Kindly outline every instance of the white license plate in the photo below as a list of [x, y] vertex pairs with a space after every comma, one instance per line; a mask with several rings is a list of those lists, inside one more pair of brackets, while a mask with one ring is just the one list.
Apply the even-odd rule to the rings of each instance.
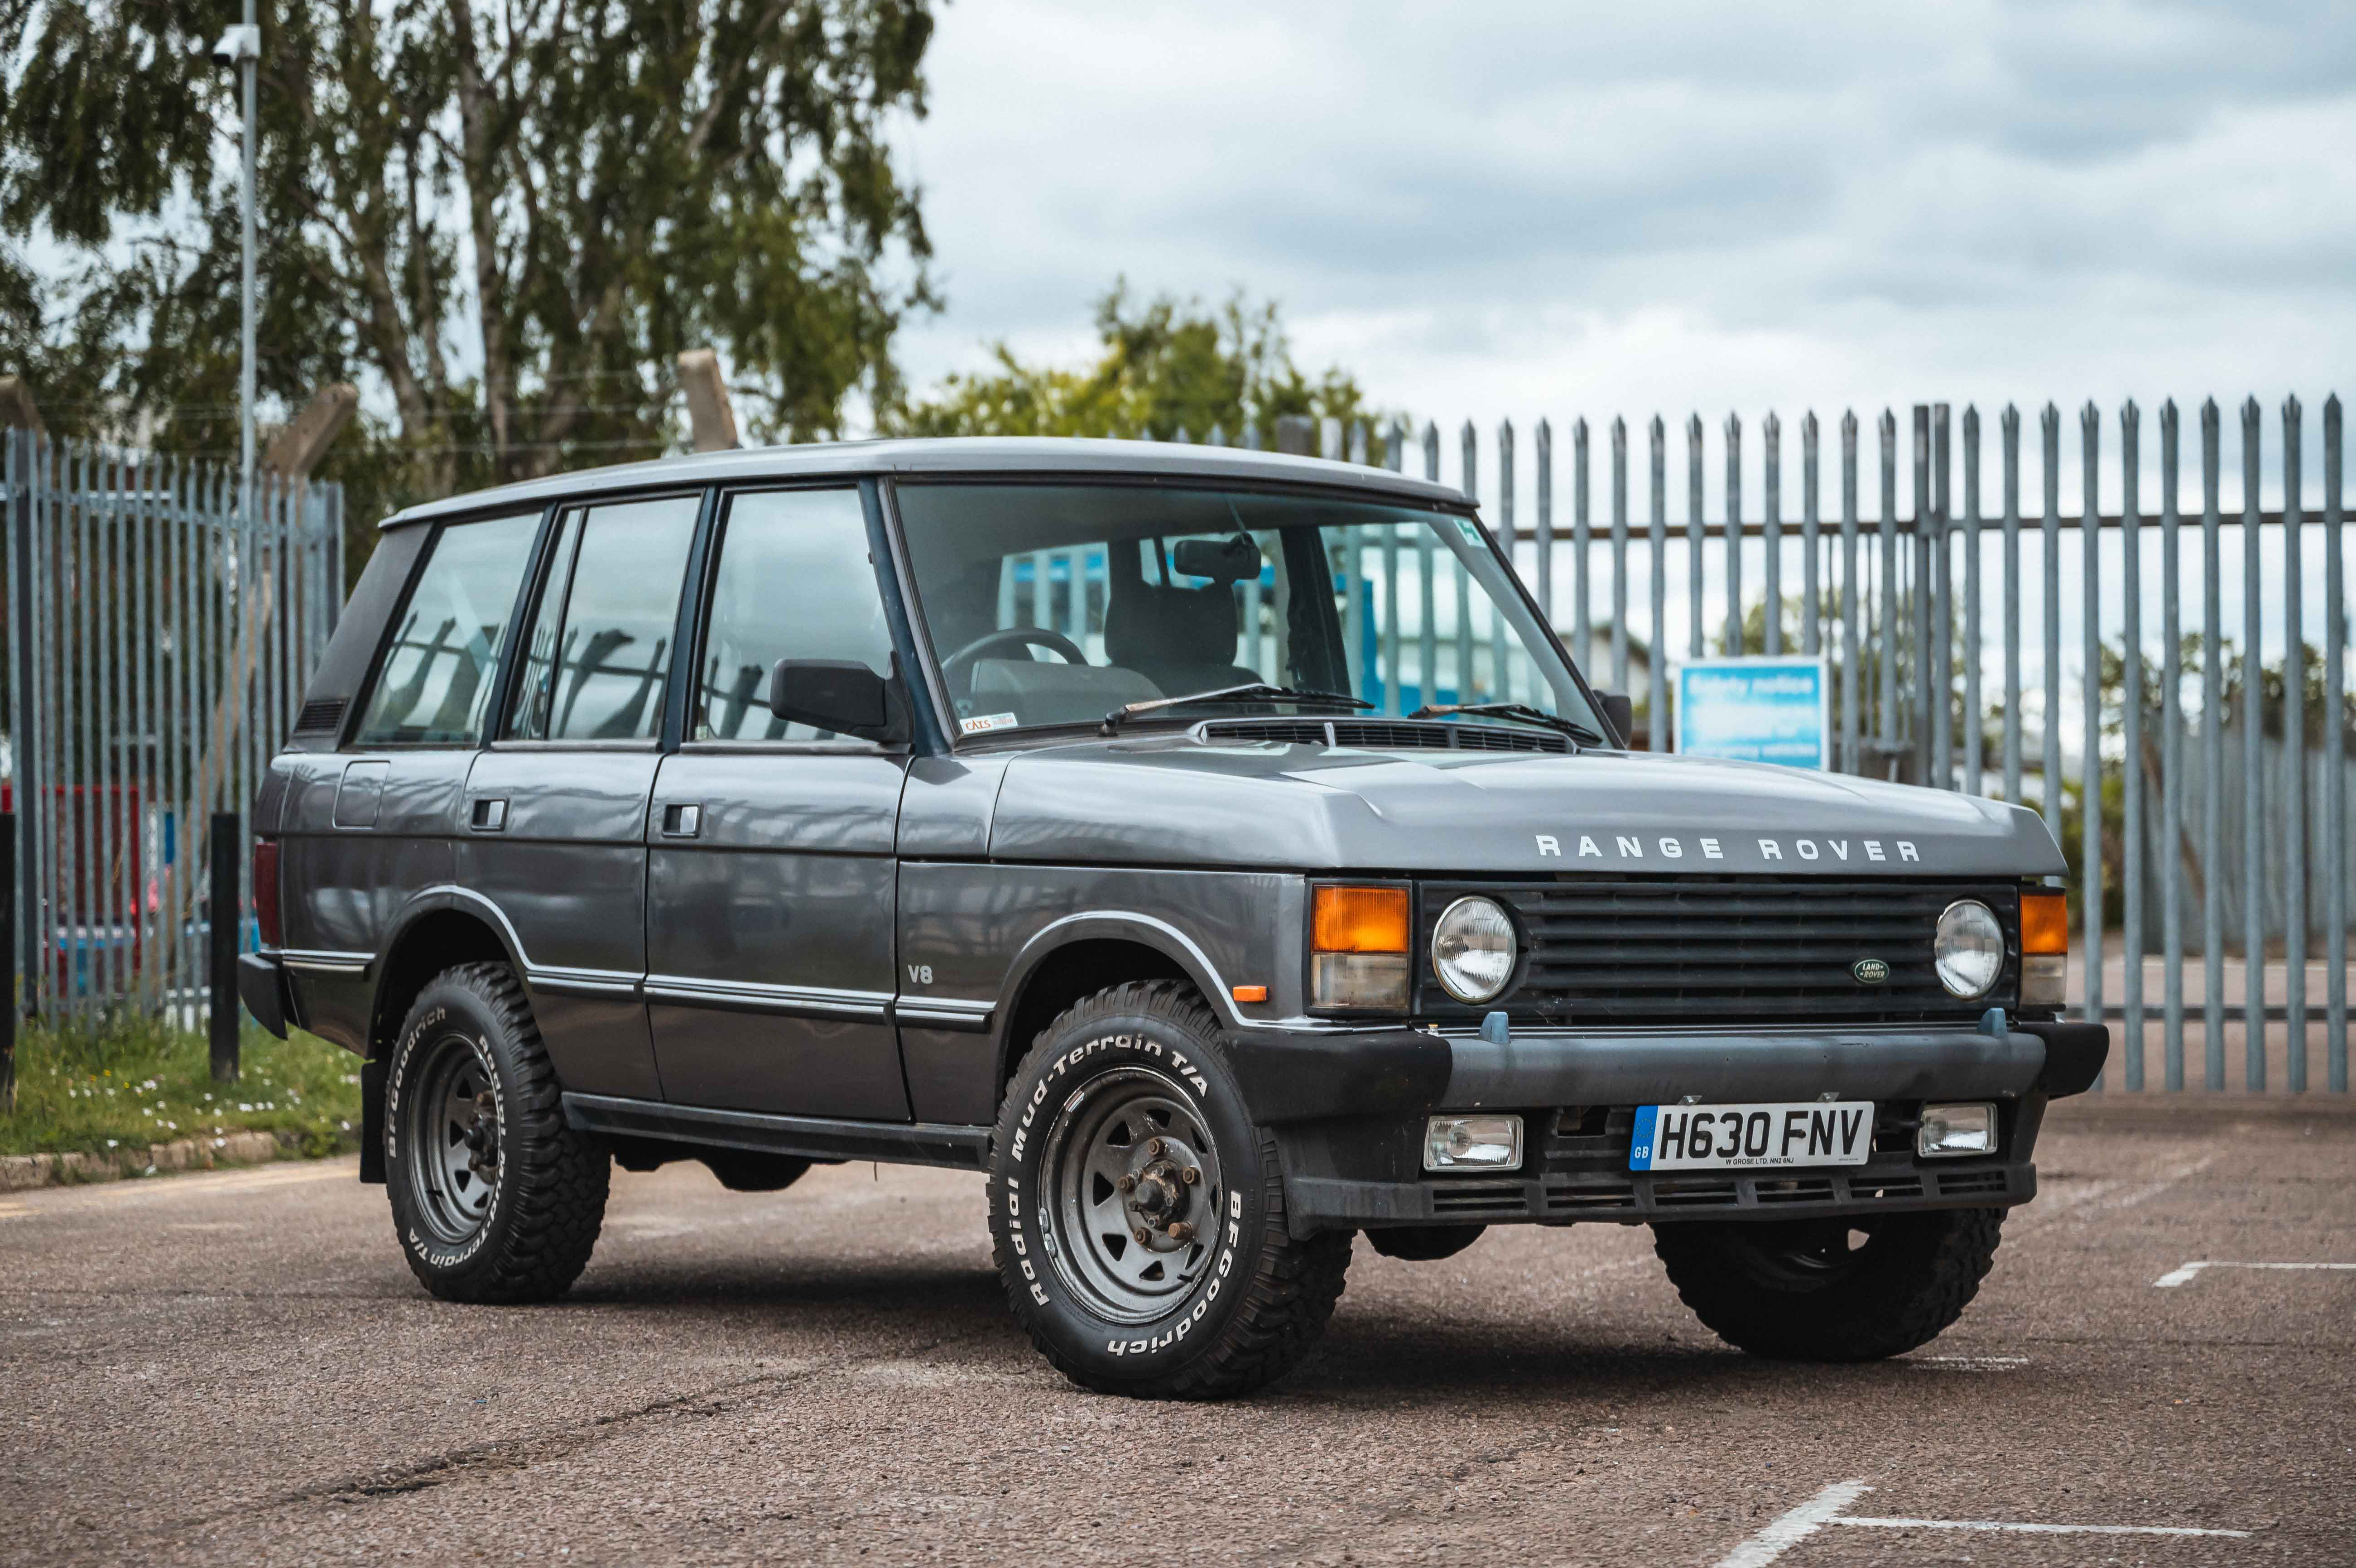
[[1870, 1155], [1874, 1124], [1873, 1102], [1813, 1102], [1796, 1103], [1640, 1106], [1636, 1112], [1629, 1169], [1642, 1171], [1841, 1165], [1863, 1164]]

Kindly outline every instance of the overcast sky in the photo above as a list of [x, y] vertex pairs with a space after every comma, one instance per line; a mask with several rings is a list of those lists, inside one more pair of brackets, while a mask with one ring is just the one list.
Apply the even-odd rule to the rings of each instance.
[[1027, 353], [1075, 358], [1089, 350], [1088, 303], [1120, 273], [1139, 287], [1219, 297], [1236, 288], [1280, 302], [1304, 366], [1346, 365], [1385, 405], [1452, 421], [1700, 409], [1706, 417], [1929, 400], [2116, 401], [2342, 393], [2356, 341], [2356, 5], [2323, 3], [2181, 5], [1108, 5], [1068, 0], [958, 0], [945, 8], [930, 60], [931, 113], [903, 143], [926, 199], [948, 309], [906, 333], [902, 353], [918, 384], [974, 363], [1001, 336]]

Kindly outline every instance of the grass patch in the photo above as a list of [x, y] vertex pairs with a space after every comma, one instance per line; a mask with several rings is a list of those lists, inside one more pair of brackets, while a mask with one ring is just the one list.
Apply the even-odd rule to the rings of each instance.
[[359, 1058], [316, 1036], [297, 1032], [284, 1042], [251, 1026], [241, 1037], [241, 1077], [228, 1085], [212, 1082], [205, 1036], [142, 1021], [96, 1031], [20, 1028], [16, 1047], [17, 1103], [14, 1113], [0, 1111], [0, 1154], [81, 1151], [103, 1153], [188, 1138], [255, 1131], [294, 1133], [306, 1155], [324, 1155], [356, 1146], [360, 1119]]

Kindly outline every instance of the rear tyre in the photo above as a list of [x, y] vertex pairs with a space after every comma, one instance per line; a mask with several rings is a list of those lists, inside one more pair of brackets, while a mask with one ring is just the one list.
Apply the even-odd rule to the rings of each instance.
[[397, 1233], [412, 1271], [430, 1293], [444, 1300], [476, 1303], [521, 1303], [551, 1300], [566, 1291], [586, 1264], [600, 1231], [611, 1165], [603, 1142], [564, 1125], [559, 1086], [517, 975], [505, 964], [471, 963], [444, 971], [423, 988], [404, 1021], [388, 1064], [384, 1127], [387, 1187]]
[[1929, 1342], [1957, 1320], [1992, 1265], [2004, 1210], [1975, 1208], [1821, 1220], [1666, 1224], [1655, 1227], [1655, 1247], [1682, 1298], [1707, 1326], [1735, 1347], [1762, 1357], [1822, 1362], [1864, 1361], [1894, 1356]]
[[1073, 1381], [1098, 1391], [1141, 1397], [1221, 1398], [1255, 1391], [1293, 1367], [1321, 1335], [1344, 1286], [1352, 1240], [1346, 1231], [1295, 1240], [1288, 1231], [1276, 1143], [1250, 1122], [1218, 1045], [1218, 1022], [1193, 990], [1174, 982], [1119, 985], [1082, 1001], [1044, 1030], [1011, 1080], [992, 1145], [990, 1196], [994, 1256], [1013, 1312], [1038, 1349]]

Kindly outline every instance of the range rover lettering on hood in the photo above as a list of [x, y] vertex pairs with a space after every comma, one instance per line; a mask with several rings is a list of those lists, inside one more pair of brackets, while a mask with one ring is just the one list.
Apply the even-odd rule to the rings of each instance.
[[1755, 860], [1761, 864], [1783, 862], [1789, 858], [1810, 863], [1828, 859], [1843, 863], [1916, 863], [1922, 859], [1916, 842], [1905, 839], [1790, 838], [1725, 836], [1645, 836], [1535, 833], [1537, 858], [1593, 859], [1612, 864], [1695, 859], [1711, 862]]
[[1081, 865], [1253, 865], [1324, 870], [1626, 877], [1762, 875], [1790, 879], [2051, 875], [2065, 864], [2043, 822], [2027, 808], [1961, 794], [1789, 768], [1638, 755], [1576, 756], [1429, 751], [1405, 755], [1301, 745], [1208, 746], [1179, 734], [1066, 744], [1013, 757], [993, 798], [988, 852], [992, 857]]

